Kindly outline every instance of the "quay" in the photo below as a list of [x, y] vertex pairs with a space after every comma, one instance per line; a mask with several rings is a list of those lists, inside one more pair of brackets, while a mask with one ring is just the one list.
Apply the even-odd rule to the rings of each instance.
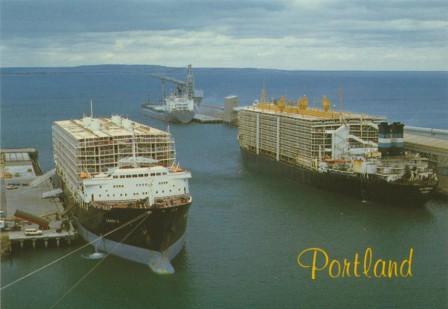
[[198, 110], [194, 117], [193, 121], [201, 123], [225, 123], [233, 125], [236, 125], [237, 121], [239, 102], [239, 98], [236, 96], [229, 96], [224, 99], [224, 106], [215, 105], [213, 104], [202, 104], [198, 106]]
[[33, 248], [53, 245], [57, 247], [64, 243], [69, 244], [77, 237], [77, 233], [70, 221], [65, 216], [63, 207], [58, 195], [63, 191], [54, 188], [52, 182], [53, 170], [43, 174], [38, 163], [38, 152], [32, 148], [21, 148], [17, 149], [0, 149], [0, 163], [1, 201], [0, 206], [1, 212], [0, 225], [1, 255], [12, 254], [13, 248], [18, 247], [22, 248], [32, 246]]
[[194, 122], [203, 123], [222, 123], [223, 121], [223, 119], [219, 117], [214, 117], [209, 115], [203, 114], [195, 114], [194, 118], [193, 119]]
[[436, 166], [439, 179], [439, 183], [438, 190], [440, 194], [448, 196], [448, 130], [427, 128], [409, 126], [405, 126], [404, 131], [404, 137], [405, 149], [411, 151], [420, 153]]

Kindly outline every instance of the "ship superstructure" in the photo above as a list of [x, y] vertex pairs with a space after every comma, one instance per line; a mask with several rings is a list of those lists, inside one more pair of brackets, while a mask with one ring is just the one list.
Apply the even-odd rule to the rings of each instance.
[[[154, 104], [149, 102], [142, 105], [142, 109], [144, 113], [155, 118], [171, 122], [188, 123], [192, 121], [196, 112], [197, 108], [201, 102], [203, 97], [203, 91], [195, 89], [194, 78], [191, 65], [188, 65], [186, 79], [185, 81], [178, 80], [171, 77], [163, 76], [155, 74], [151, 75], [161, 80], [162, 84], [162, 104]], [[166, 95], [165, 86], [166, 81], [172, 83], [176, 86], [174, 90], [170, 95]]]
[[403, 147], [403, 125], [399, 123], [388, 124], [383, 117], [331, 110], [331, 101], [325, 96], [322, 100], [322, 108], [309, 108], [308, 100], [305, 96], [294, 102], [289, 102], [283, 97], [274, 102], [267, 102], [262, 96], [261, 101], [241, 109], [238, 116], [239, 128], [238, 139], [244, 155], [251, 157], [245, 161], [250, 164], [265, 161], [277, 167], [282, 165], [286, 171], [298, 176], [303, 181], [325, 188], [359, 195], [362, 199], [382, 199], [394, 202], [419, 202], [427, 199], [437, 184], [437, 176], [429, 166], [427, 159], [415, 154], [405, 153]]
[[[101, 238], [96, 244], [99, 249], [134, 261], [147, 264], [155, 271], [161, 273], [170, 273], [175, 272], [169, 261], [176, 256], [183, 247], [187, 220], [188, 209], [192, 201], [188, 185], [191, 174], [175, 164], [175, 156], [174, 141], [169, 133], [137, 123], [118, 115], [110, 118], [97, 118], [87, 117], [77, 120], [56, 121], [53, 126], [53, 147], [56, 170], [62, 181], [64, 187], [66, 207], [73, 208], [81, 235], [88, 241]], [[126, 226], [132, 219], [137, 221]]]
[[118, 167], [109, 169], [106, 173], [100, 173], [94, 176], [85, 173], [81, 173], [82, 180], [81, 195], [83, 203], [107, 203], [111, 204], [116, 203], [144, 199], [148, 207], [154, 206], [158, 203], [165, 201], [175, 201], [177, 197], [183, 198], [188, 196], [188, 179], [191, 174], [176, 166], [166, 167], [159, 165], [158, 161], [141, 157], [137, 157], [135, 163], [128, 159], [121, 160]]

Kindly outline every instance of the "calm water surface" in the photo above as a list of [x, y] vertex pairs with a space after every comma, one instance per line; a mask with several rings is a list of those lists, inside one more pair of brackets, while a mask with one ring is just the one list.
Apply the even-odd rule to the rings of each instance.
[[[194, 200], [190, 213], [186, 248], [173, 262], [176, 272], [174, 276], [157, 276], [146, 267], [111, 256], [59, 303], [59, 308], [149, 308], [232, 308], [236, 307], [285, 308], [443, 308], [447, 305], [448, 251], [448, 204], [442, 201], [431, 201], [421, 208], [393, 207], [370, 202], [366, 203], [341, 195], [320, 191], [293, 181], [246, 169], [242, 162], [236, 138], [236, 129], [227, 125], [170, 125], [176, 144], [178, 161], [192, 171], [191, 189]], [[34, 146], [39, 149], [43, 168], [52, 168], [51, 145], [51, 121], [79, 117], [88, 112], [90, 97], [95, 100], [95, 115], [122, 114], [155, 127], [164, 128], [166, 124], [141, 116], [139, 106], [150, 91], [157, 94], [157, 84], [140, 74], [111, 72], [102, 74], [68, 72], [55, 74], [2, 77], [1, 115], [2, 147]], [[336, 93], [340, 83], [344, 83], [346, 105], [358, 110], [389, 116], [416, 125], [443, 127], [447, 118], [447, 73], [419, 73], [305, 72], [198, 70], [197, 83], [203, 88], [210, 103], [219, 102], [228, 94], [237, 94], [246, 102], [257, 96], [262, 80], [270, 80], [273, 95], [300, 95], [305, 91], [318, 95]], [[402, 260], [414, 248], [413, 278], [408, 279], [357, 279], [349, 278], [329, 279], [325, 273], [312, 282], [309, 272], [297, 266], [296, 260], [299, 252], [308, 247], [324, 248], [334, 259], [353, 258], [353, 254], [372, 246], [375, 257]], [[3, 291], [1, 295], [1, 308], [49, 308], [99, 261], [82, 258], [93, 250], [86, 248], [55, 265]], [[2, 286], [72, 250], [74, 246], [61, 249], [22, 250], [12, 259], [1, 261]]]

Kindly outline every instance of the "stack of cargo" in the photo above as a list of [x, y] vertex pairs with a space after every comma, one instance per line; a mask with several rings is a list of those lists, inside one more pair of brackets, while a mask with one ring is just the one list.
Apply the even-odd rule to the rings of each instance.
[[287, 105], [283, 96], [274, 104], [263, 102], [256, 105], [247, 107], [239, 112], [239, 141], [241, 146], [259, 154], [265, 155], [280, 161], [296, 163], [311, 167], [315, 158], [331, 157], [332, 140], [331, 136], [332, 132], [340, 127], [342, 123], [346, 123], [350, 128], [350, 134], [359, 138], [350, 140], [351, 146], [361, 146], [360, 140], [373, 143], [378, 143], [378, 133], [377, 124], [384, 118], [347, 112], [336, 112], [329, 109], [330, 102], [325, 96], [323, 100], [324, 110], [308, 108], [308, 100], [304, 97], [298, 100], [297, 105]]
[[132, 144], [134, 139], [137, 156], [153, 158], [163, 165], [168, 166], [174, 162], [175, 158], [174, 142], [169, 133], [150, 127], [142, 125], [120, 116], [113, 116], [109, 118], [96, 118], [86, 117], [76, 120], [56, 121], [53, 126], [53, 151], [58, 175], [62, 176], [64, 183], [74, 192], [78, 187], [81, 174], [95, 175], [101, 172], [106, 172], [109, 168], [116, 167], [120, 159], [132, 156]]

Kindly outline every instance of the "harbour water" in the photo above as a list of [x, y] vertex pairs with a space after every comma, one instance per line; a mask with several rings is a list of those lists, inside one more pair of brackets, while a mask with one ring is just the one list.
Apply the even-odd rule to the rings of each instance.
[[[349, 307], [408, 308], [444, 308], [448, 302], [448, 238], [448, 203], [444, 201], [431, 201], [421, 208], [409, 208], [362, 201], [312, 188], [285, 178], [274, 178], [264, 173], [246, 169], [241, 159], [235, 128], [218, 124], [171, 125], [170, 130], [176, 140], [177, 157], [182, 165], [189, 168], [193, 175], [190, 185], [194, 201], [190, 211], [186, 247], [173, 262], [177, 274], [171, 276], [155, 275], [145, 266], [110, 256], [62, 300], [59, 299], [87, 272], [99, 262], [82, 257], [92, 252], [90, 247], [3, 291], [1, 295], [1, 308], [47, 308], [56, 303], [62, 308], [120, 308], [124, 307], [229, 308], [233, 307], [288, 308], [345, 308]], [[249, 103], [258, 95], [263, 82], [272, 96], [296, 97], [307, 94], [311, 102], [317, 102], [323, 94], [328, 95], [340, 108], [382, 115], [411, 125], [445, 128], [448, 117], [448, 72], [303, 72], [252, 70], [199, 70], [195, 72], [197, 86], [205, 90], [205, 103], [222, 103], [224, 97], [230, 94], [238, 95], [243, 105]], [[95, 116], [117, 113], [141, 122], [164, 129], [167, 124], [141, 116], [140, 105], [149, 93], [159, 95], [159, 83], [152, 80], [137, 67], [93, 67], [87, 68], [53, 70], [29, 69], [32, 74], [19, 74], [11, 68], [1, 77], [1, 123], [2, 147], [37, 147], [44, 171], [52, 167], [51, 140], [51, 123], [55, 120], [77, 118], [90, 112], [89, 101], [93, 99]], [[310, 247], [324, 248], [333, 259], [353, 259], [353, 254], [371, 246], [376, 258], [402, 260], [414, 248], [413, 277], [388, 279], [346, 278], [331, 279], [325, 273], [312, 282], [309, 271], [299, 267], [296, 262], [299, 252]], [[1, 282], [2, 286], [63, 255], [75, 247], [57, 249], [20, 251], [11, 259], [1, 261]], [[344, 98], [342, 105], [337, 98], [342, 87]]]

